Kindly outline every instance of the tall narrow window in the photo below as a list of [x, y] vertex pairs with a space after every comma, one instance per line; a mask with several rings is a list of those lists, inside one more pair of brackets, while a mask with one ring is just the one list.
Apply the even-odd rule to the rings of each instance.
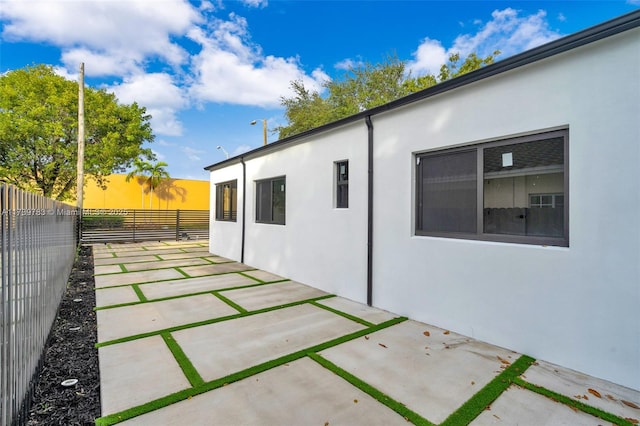
[[336, 208], [348, 208], [349, 202], [349, 183], [348, 176], [349, 174], [348, 161], [342, 161], [335, 163], [336, 167]]
[[217, 221], [231, 221], [235, 222], [237, 217], [237, 180], [225, 182], [216, 184], [216, 210], [215, 215]]
[[465, 238], [533, 244], [568, 246], [568, 165], [567, 161], [568, 143], [568, 131], [556, 131], [536, 135], [502, 140], [450, 150], [417, 155], [416, 178], [416, 234], [456, 238]]
[[286, 209], [286, 177], [279, 177], [256, 181], [256, 222], [285, 225]]

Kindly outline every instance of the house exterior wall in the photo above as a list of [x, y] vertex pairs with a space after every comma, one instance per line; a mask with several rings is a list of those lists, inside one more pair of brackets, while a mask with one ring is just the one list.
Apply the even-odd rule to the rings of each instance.
[[[640, 37], [637, 29], [379, 116], [373, 118], [375, 167], [373, 304], [385, 309], [638, 389], [640, 384], [640, 321], [637, 314], [640, 298], [640, 226], [634, 212], [640, 211], [640, 103]], [[413, 153], [563, 127], [569, 128], [569, 247], [565, 248], [416, 236], [414, 232], [415, 200], [415, 159]]]
[[[637, 314], [640, 297], [640, 223], [635, 216], [640, 209], [640, 102], [640, 29], [635, 29], [400, 107], [374, 115], [373, 305], [387, 310], [559, 364], [640, 390], [640, 320]], [[245, 156], [247, 172], [245, 263], [360, 302], [366, 302], [367, 245], [367, 129], [363, 119], [344, 126], [316, 133], [290, 144]], [[419, 236], [415, 235], [415, 154], [555, 129], [569, 129], [568, 163], [569, 185], [564, 201], [569, 204], [569, 248]], [[241, 233], [241, 164], [211, 171], [212, 216], [215, 204], [215, 183], [238, 177], [238, 223], [211, 222], [211, 250], [223, 256], [240, 261], [238, 245]], [[286, 226], [255, 223], [255, 180], [286, 175]], [[334, 209], [334, 161], [349, 160], [349, 209]]]
[[[359, 302], [366, 302], [367, 216], [367, 127], [360, 122], [314, 137], [312, 141], [304, 141], [264, 156], [246, 159], [246, 198], [245, 263]], [[240, 249], [235, 247], [241, 236], [241, 187], [242, 165], [238, 165], [211, 172], [211, 188], [212, 212], [215, 207], [215, 183], [238, 177], [238, 223], [211, 222], [211, 252], [240, 261]], [[285, 225], [256, 223], [255, 195], [255, 181], [280, 176], [286, 176], [286, 214]], [[335, 208], [335, 162], [349, 160], [349, 208]]]
[[[223, 257], [239, 261], [241, 257], [242, 243], [242, 223], [241, 221], [243, 208], [242, 199], [244, 195], [243, 190], [243, 176], [241, 164], [236, 164], [210, 174], [210, 235], [209, 244], [210, 252]], [[216, 184], [227, 182], [233, 180], [237, 180], [237, 217], [236, 221], [216, 221]]]

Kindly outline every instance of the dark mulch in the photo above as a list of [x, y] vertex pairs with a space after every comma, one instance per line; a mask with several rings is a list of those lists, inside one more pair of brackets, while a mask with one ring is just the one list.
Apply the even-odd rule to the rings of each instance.
[[[35, 384], [34, 397], [26, 424], [31, 425], [84, 425], [95, 424], [95, 419], [100, 417], [100, 384], [98, 354], [95, 344], [97, 340], [96, 314], [93, 309], [95, 305], [93, 256], [91, 247], [82, 246], [70, 276], [66, 292], [63, 298], [45, 350], [43, 366]], [[64, 388], [61, 384], [65, 379], [78, 379], [78, 383], [74, 386]], [[79, 330], [72, 329], [80, 326]]]

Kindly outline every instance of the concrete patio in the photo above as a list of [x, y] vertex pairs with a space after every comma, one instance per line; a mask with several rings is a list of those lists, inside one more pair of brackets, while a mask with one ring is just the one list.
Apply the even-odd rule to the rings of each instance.
[[306, 285], [208, 253], [208, 241], [94, 245], [96, 296], [101, 387], [102, 413], [96, 424], [151, 425], [398, 425], [414, 424], [477, 425], [576, 425], [637, 424], [640, 417], [640, 392], [557, 366], [511, 351], [322, 292]]

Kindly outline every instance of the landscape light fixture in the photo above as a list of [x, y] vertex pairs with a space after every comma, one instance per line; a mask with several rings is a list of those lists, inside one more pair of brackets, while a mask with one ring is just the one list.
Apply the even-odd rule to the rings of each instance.
[[[265, 119], [260, 119], [263, 123], [263, 145], [266, 145], [267, 143], [267, 120]], [[249, 123], [252, 125], [256, 125], [258, 120], [254, 120]]]
[[228, 153], [222, 146], [219, 145], [215, 148], [222, 151], [225, 155], [227, 159], [229, 158], [229, 154]]

